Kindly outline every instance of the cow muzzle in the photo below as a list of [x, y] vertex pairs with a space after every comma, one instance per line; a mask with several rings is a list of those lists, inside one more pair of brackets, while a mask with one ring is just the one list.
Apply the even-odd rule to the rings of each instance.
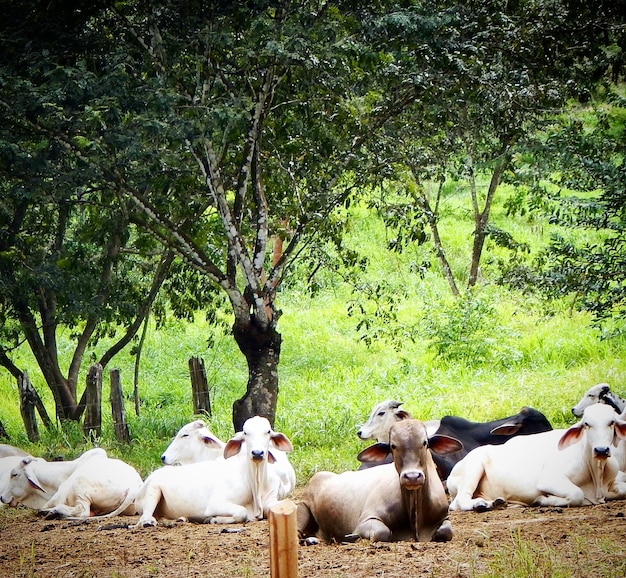
[[593, 450], [594, 454], [594, 458], [601, 460], [604, 460], [610, 457], [611, 454], [610, 447], [606, 446], [602, 446], [600, 447], [594, 447]]
[[265, 452], [262, 450], [252, 450], [251, 453], [251, 457], [253, 461], [262, 461], [265, 457]]
[[11, 507], [17, 507], [18, 503], [18, 501], [13, 498], [7, 499], [3, 496], [0, 496], [0, 500], [2, 503], [7, 505]]
[[408, 470], [402, 472], [400, 476], [400, 483], [403, 488], [408, 489], [415, 489], [419, 488], [424, 485], [425, 479], [424, 473], [420, 470]]

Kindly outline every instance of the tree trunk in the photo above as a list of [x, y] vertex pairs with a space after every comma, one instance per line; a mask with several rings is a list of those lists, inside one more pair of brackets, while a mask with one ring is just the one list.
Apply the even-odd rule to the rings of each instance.
[[233, 328], [233, 335], [248, 364], [248, 377], [247, 390], [244, 396], [233, 403], [233, 424], [235, 431], [241, 431], [246, 420], [252, 416], [259, 415], [267, 418], [273, 426], [275, 418], [278, 392], [278, 367], [282, 337], [273, 326], [264, 331], [255, 326], [254, 321], [244, 323], [236, 322]]

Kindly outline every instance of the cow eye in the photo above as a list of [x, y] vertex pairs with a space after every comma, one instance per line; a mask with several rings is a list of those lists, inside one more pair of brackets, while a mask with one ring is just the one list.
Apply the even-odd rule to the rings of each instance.
[[427, 440], [425, 440], [422, 445], [424, 446], [422, 447], [427, 447], [428, 443]]
[[189, 437], [189, 434], [184, 434], [180, 437], [184, 438]]
[[385, 413], [385, 411], [381, 411], [376, 415], [381, 416], [383, 416]]

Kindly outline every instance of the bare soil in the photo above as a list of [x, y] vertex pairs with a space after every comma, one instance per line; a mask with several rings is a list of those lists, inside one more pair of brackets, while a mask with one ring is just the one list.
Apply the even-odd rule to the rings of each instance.
[[[347, 544], [300, 546], [298, 550], [298, 577], [403, 578], [419, 576], [453, 577], [510, 576], [603, 576], [626, 577], [626, 501], [616, 501], [608, 504], [567, 509], [514, 507], [489, 513], [451, 512], [451, 519], [455, 534], [450, 543], [401, 542], [388, 544], [363, 541]], [[154, 528], [133, 529], [138, 517], [121, 517], [105, 521], [48, 521], [25, 509], [11, 510], [7, 508], [0, 512], [0, 577], [154, 577], [264, 577], [270, 574], [268, 521], [263, 521], [237, 526], [228, 526], [165, 522]]]

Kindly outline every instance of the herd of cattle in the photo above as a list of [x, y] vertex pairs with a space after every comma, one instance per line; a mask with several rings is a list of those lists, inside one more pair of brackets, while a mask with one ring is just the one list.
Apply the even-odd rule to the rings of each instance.
[[[396, 400], [379, 403], [357, 433], [360, 439], [377, 441], [359, 454], [360, 469], [338, 474], [324, 471], [314, 474], [300, 494], [297, 509], [298, 536], [306, 543], [358, 540], [385, 541], [409, 539], [424, 541], [449, 541], [453, 535], [449, 510], [485, 511], [513, 504], [560, 507], [602, 503], [608, 500], [626, 498], [626, 401], [612, 392], [606, 383], [591, 387], [571, 412], [581, 420], [570, 428], [554, 430], [541, 412], [525, 407], [516, 415], [482, 424], [451, 415], [427, 423], [412, 418]], [[118, 459], [110, 458], [102, 448], [94, 448], [72, 461], [49, 462], [9, 445], [0, 444], [0, 505], [21, 505], [41, 511], [48, 518], [106, 518], [121, 515], [140, 515], [135, 527], [155, 526], [160, 518], [208, 523], [242, 523], [267, 517], [271, 506], [293, 493], [297, 477], [288, 457], [293, 443], [282, 433], [273, 431], [268, 419], [258, 416], [246, 420], [242, 430], [223, 443], [199, 420], [183, 426], [161, 457], [162, 465], [143, 480], [134, 467]]]

